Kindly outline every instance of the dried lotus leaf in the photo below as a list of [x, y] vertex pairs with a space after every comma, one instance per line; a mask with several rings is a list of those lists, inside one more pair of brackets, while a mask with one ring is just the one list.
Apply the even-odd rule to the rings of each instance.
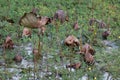
[[37, 24], [38, 19], [35, 14], [34, 14], [30, 12], [31, 13], [25, 13], [20, 20], [19, 24], [20, 22], [20, 25], [31, 28], [37, 28], [38, 27]]

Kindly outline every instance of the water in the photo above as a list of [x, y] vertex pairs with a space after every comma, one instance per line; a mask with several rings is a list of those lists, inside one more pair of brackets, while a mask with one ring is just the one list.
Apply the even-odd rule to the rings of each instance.
[[[19, 64], [12, 65], [15, 67], [11, 68], [7, 68], [6, 70], [10, 73], [13, 73], [12, 77], [9, 79], [7, 80], [20, 80], [23, 76], [28, 76], [28, 73], [30, 77], [31, 76], [30, 78], [29, 76], [29, 80], [33, 80], [34, 76], [38, 77], [37, 76], [37, 75], [33, 73], [34, 67], [34, 65], [33, 60], [27, 60], [26, 58], [27, 54], [29, 56], [33, 55], [32, 54], [33, 47], [31, 43], [27, 43], [29, 44], [19, 46], [15, 46], [15, 49], [20, 49], [20, 50], [24, 49], [26, 52], [26, 56], [23, 58], [21, 63]], [[45, 53], [45, 55], [43, 55], [43, 57], [42, 64], [40, 66], [44, 67], [44, 69], [38, 72], [38, 73], [41, 79], [42, 78], [46, 76], [50, 76], [53, 75], [53, 72], [47, 70], [49, 69], [45, 68], [47, 67], [47, 63], [49, 64], [48, 62], [45, 62], [49, 59], [53, 59], [55, 57], [51, 55], [48, 55], [51, 53]], [[115, 42], [105, 41], [103, 41], [103, 45], [104, 43], [106, 47], [106, 52], [110, 52], [110, 50], [114, 49], [118, 49], [118, 46], [116, 46]], [[58, 70], [62, 68], [66, 69], [66, 64], [70, 64], [67, 62], [63, 62], [62, 65], [57, 65], [54, 63], [50, 64], [50, 66], [54, 66], [52, 67], [56, 70]], [[104, 72], [103, 75], [103, 79], [101, 80], [112, 80], [112, 75], [108, 75], [110, 74], [108, 72]], [[28, 72], [26, 75], [24, 74], [22, 74], [24, 68], [25, 69], [30, 69], [29, 68], [33, 70], [30, 71], [30, 75]], [[88, 74], [85, 74], [85, 75], [78, 79], [79, 80], [88, 80]], [[57, 78], [55, 79], [61, 80], [63, 80], [61, 79], [63, 78], [58, 75], [54, 76]], [[4, 60], [0, 60], [0, 65], [3, 65], [1, 66], [5, 65]], [[68, 71], [75, 72], [76, 70], [68, 68]], [[2, 71], [5, 69], [1, 68], [0, 71]], [[2, 52], [2, 50], [0, 47], [0, 52]], [[95, 64], [98, 66], [99, 66], [99, 64]], [[59, 53], [58, 51], [57, 53]]]

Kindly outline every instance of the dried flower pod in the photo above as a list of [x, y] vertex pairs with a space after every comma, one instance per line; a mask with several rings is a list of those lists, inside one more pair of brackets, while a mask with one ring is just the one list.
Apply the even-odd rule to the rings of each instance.
[[92, 26], [96, 21], [96, 19], [92, 18], [89, 20], [89, 25]]
[[10, 36], [7, 36], [4, 44], [2, 45], [6, 48], [13, 49], [14, 47], [13, 48], [14, 44]]
[[16, 62], [21, 62], [23, 58], [20, 54], [16, 54], [14, 58], [12, 59]]
[[69, 46], [78, 46], [79, 45], [79, 41], [75, 36], [71, 35], [70, 35], [65, 39], [64, 43]]
[[79, 62], [80, 63], [69, 64], [71, 65], [66, 65], [66, 68], [70, 68], [79, 69], [81, 67], [81, 63]]
[[104, 31], [102, 34], [102, 38], [106, 40], [109, 35], [110, 35], [110, 31]]
[[62, 10], [57, 10], [54, 15], [54, 19], [56, 20], [57, 19], [62, 23], [66, 21], [64, 20], [68, 20], [68, 16], [66, 16], [65, 12]]
[[92, 46], [86, 43], [82, 48], [81, 53], [85, 54], [86, 53], [90, 53], [92, 55], [96, 54], [95, 53], [95, 51], [92, 47]]
[[106, 27], [106, 23], [102, 21], [100, 22], [99, 23], [99, 28], [105, 28]]
[[73, 26], [74, 30], [78, 30], [79, 28], [78, 22], [75, 22]]
[[23, 31], [22, 36], [31, 36], [31, 30], [28, 28], [24, 28]]
[[91, 64], [95, 63], [94, 62], [94, 57], [89, 53], [85, 53], [84, 59], [86, 63]]

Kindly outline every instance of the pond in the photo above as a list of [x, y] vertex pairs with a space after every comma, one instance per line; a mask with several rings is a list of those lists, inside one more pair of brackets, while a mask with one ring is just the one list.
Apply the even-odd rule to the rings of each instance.
[[[26, 43], [28, 44], [23, 44], [20, 46], [14, 46], [14, 50], [13, 51], [17, 50], [22, 51], [24, 50], [25, 51], [24, 54], [22, 61], [19, 63], [15, 63], [14, 60], [11, 64], [11, 62], [6, 64], [4, 58], [1, 58], [0, 61], [0, 72], [2, 72], [4, 74], [9, 75], [7, 76], [1, 75], [4, 76], [4, 79], [9, 80], [21, 80], [25, 79], [32, 80], [49, 79], [49, 80], [53, 79], [54, 76], [56, 78], [54, 79], [60, 80], [64, 80], [63, 75], [67, 75], [65, 76], [70, 77], [69, 73], [70, 74], [73, 74], [74, 73], [75, 75], [76, 71], [75, 69], [67, 68], [66, 67], [67, 64], [70, 64], [69, 60], [64, 60], [59, 62], [59, 63], [54, 59], [55, 57], [48, 52], [49, 53], [45, 53], [44, 52], [43, 57], [39, 63], [35, 64], [33, 60], [33, 52], [32, 54], [33, 48], [33, 44], [31, 43]], [[103, 44], [105, 44], [106, 48], [104, 49], [106, 53], [110, 53], [111, 55], [111, 51], [114, 50], [118, 50], [119, 47], [117, 46], [115, 42], [107, 41], [103, 41]], [[112, 77], [112, 76], [109, 72], [103, 71], [101, 71], [102, 73], [101, 77], [103, 78], [100, 80], [113, 80]], [[78, 80], [88, 80], [89, 77], [87, 73], [84, 74], [84, 75], [78, 78]], [[95, 62], [97, 63], [93, 64], [99, 69], [97, 70], [101, 70], [99, 66], [100, 66], [100, 63]], [[4, 56], [2, 54], [3, 50], [4, 49], [0, 48], [0, 57]], [[66, 72], [64, 73], [62, 73], [58, 70], [66, 70]], [[21, 51], [19, 54], [23, 54]], [[76, 76], [74, 75], [73, 75], [74, 77]], [[95, 78], [97, 78], [96, 76]]]

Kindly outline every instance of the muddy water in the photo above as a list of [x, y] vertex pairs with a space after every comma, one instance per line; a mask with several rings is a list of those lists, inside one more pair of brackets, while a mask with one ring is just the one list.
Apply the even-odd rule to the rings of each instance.
[[[10, 77], [7, 77], [7, 80], [20, 80], [23, 76], [26, 77], [27, 80], [34, 80], [32, 79], [40, 80], [38, 79], [37, 78], [38, 75], [40, 78], [46, 77], [44, 76], [48, 75], [46, 76], [51, 76], [53, 73], [47, 70], [49, 69], [46, 68], [47, 64], [46, 60], [49, 58], [51, 58], [52, 60], [53, 56], [47, 54], [47, 56], [45, 55], [43, 55], [43, 58], [41, 66], [44, 66], [45, 67], [44, 70], [42, 70], [36, 74], [32, 73], [34, 72], [34, 65], [33, 60], [26, 60], [26, 58], [25, 56], [20, 64], [18, 64], [12, 65], [15, 67], [10, 67], [6, 68], [6, 72], [7, 71], [10, 73], [12, 73]], [[23, 45], [19, 47], [19, 46], [14, 47], [17, 48], [21, 48], [25, 50], [26, 51], [26, 55], [32, 56], [32, 53], [33, 47], [31, 43], [26, 44], [28, 45]], [[110, 50], [114, 49], [118, 49], [118, 45], [117, 47], [116, 44], [113, 42], [107, 41], [103, 41], [103, 45], [104, 43], [106, 47], [106, 52], [110, 52]], [[112, 74], [111, 76], [108, 72], [104, 72], [103, 75], [103, 79], [101, 80], [112, 80]], [[61, 68], [66, 68], [66, 63], [63, 63], [63, 65], [58, 65], [60, 66], [53, 64], [50, 64], [53, 66], [54, 65], [54, 69], [57, 70], [59, 70]], [[0, 72], [5, 71], [4, 66], [5, 65], [4, 60], [1, 60], [0, 58], [0, 66], [1, 64]], [[78, 79], [81, 80], [88, 80], [88, 75], [86, 74], [80, 78]], [[58, 75], [56, 75], [56, 79], [61, 80], [63, 80], [62, 77], [61, 77]], [[71, 71], [74, 72], [75, 72], [74, 68], [73, 70], [72, 68]], [[2, 50], [0, 47], [0, 52], [2, 52]], [[98, 66], [100, 65], [98, 64], [97, 64]], [[67, 69], [69, 70], [71, 70], [69, 69]]]

